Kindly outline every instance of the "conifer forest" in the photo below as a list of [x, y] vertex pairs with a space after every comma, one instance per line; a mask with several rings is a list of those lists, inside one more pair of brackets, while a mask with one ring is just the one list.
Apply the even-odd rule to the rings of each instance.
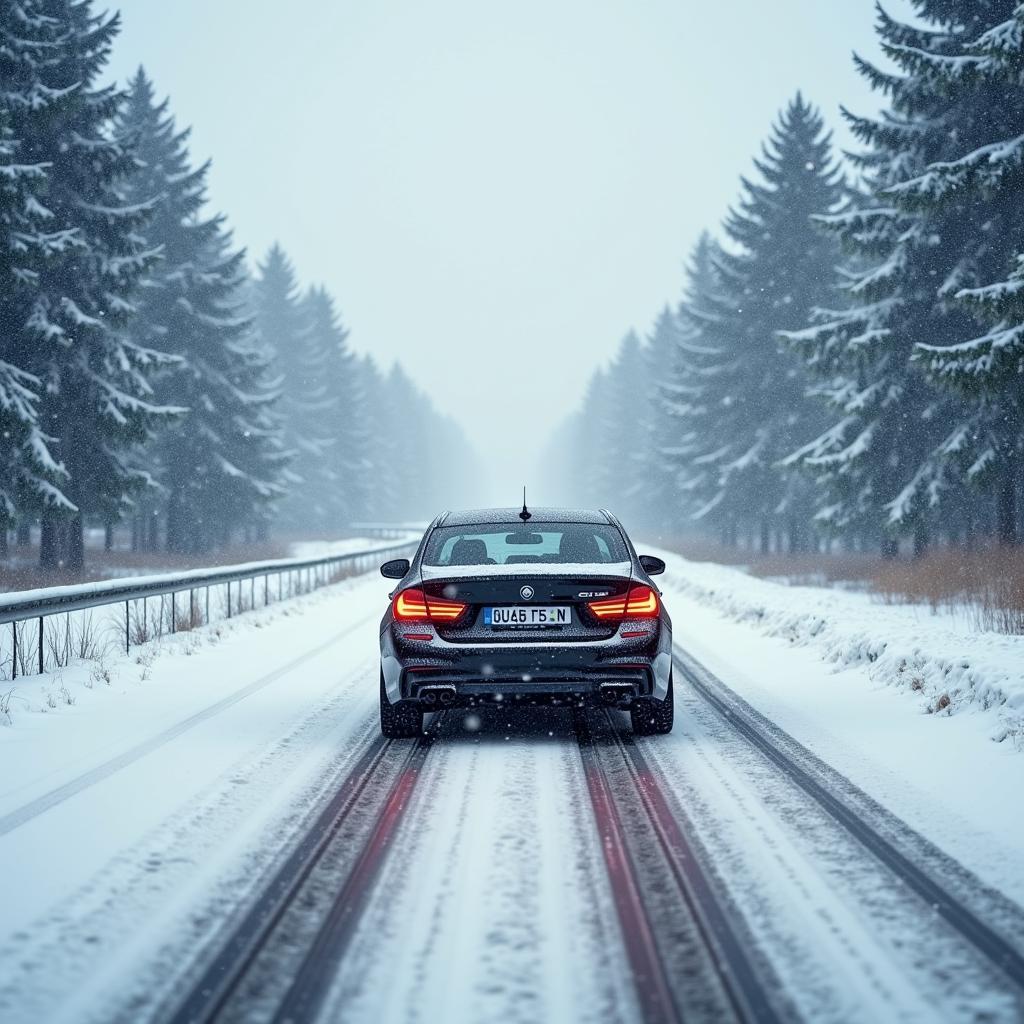
[[581, 408], [565, 422], [550, 455], [553, 477], [570, 478], [584, 502], [612, 494], [628, 521], [669, 534], [701, 527], [723, 543], [763, 551], [809, 551], [831, 542], [892, 556], [900, 549], [920, 554], [931, 545], [1021, 544], [1024, 489], [1024, 8], [1012, 0], [916, 1], [923, 28], [903, 25], [879, 10], [876, 29], [895, 73], [858, 58], [858, 69], [885, 104], [879, 117], [842, 110], [861, 148], [837, 153], [827, 124], [811, 97], [798, 94], [781, 110], [724, 220], [701, 237], [689, 257], [684, 295], [666, 305], [645, 338], [630, 330], [611, 364], [594, 373]]
[[[722, 222], [710, 225], [688, 256], [683, 294], [670, 300], [644, 336], [628, 331], [614, 360], [594, 372], [583, 400], [537, 457], [536, 481], [552, 501], [614, 506], [634, 526], [674, 535], [696, 532], [762, 551], [811, 551], [832, 544], [891, 555], [936, 545], [1020, 544], [1024, 497], [1024, 10], [1013, 0], [916, 0], [914, 26], [878, 13], [876, 28], [890, 70], [855, 58], [881, 105], [880, 114], [841, 111], [859, 145], [841, 153], [813, 96], [798, 92], [779, 112]], [[399, 364], [385, 366], [354, 346], [339, 297], [301, 277], [282, 240], [264, 253], [246, 253], [234, 242], [227, 212], [210, 208], [206, 157], [191, 153], [189, 133], [143, 67], [127, 83], [107, 84], [103, 72], [119, 33], [119, 18], [84, 0], [2, 0], [0, 21], [0, 546], [23, 543], [38, 529], [40, 565], [81, 567], [85, 526], [127, 529], [137, 549], [200, 553], [283, 530], [328, 534], [352, 520], [421, 520], [472, 495], [480, 453]]]
[[0, 555], [38, 528], [40, 567], [76, 570], [84, 563], [84, 527], [130, 526], [133, 548], [197, 554], [283, 530], [330, 537], [356, 519], [426, 517], [452, 493], [452, 454], [461, 473], [469, 454], [458, 427], [437, 411], [399, 364], [385, 367], [354, 353], [337, 299], [319, 285], [303, 286], [282, 244], [255, 259], [235, 245], [226, 217], [206, 202], [208, 164], [190, 154], [189, 136], [142, 67], [125, 85], [102, 84], [103, 71], [119, 32], [119, 17], [81, 0], [1, 0], [0, 5]]

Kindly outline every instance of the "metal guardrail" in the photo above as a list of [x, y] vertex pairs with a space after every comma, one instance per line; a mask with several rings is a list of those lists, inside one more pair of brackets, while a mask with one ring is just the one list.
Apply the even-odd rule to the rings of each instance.
[[[309, 559], [281, 559], [239, 564], [235, 566], [137, 578], [129, 582], [116, 580], [34, 590], [0, 597], [0, 625], [12, 625], [10, 653], [4, 652], [3, 661], [10, 657], [12, 679], [17, 678], [19, 662], [25, 675], [27, 643], [40, 673], [45, 672], [45, 622], [49, 617], [124, 605], [124, 614], [118, 625], [123, 632], [124, 651], [129, 653], [132, 642], [132, 608], [136, 608], [136, 637], [149, 633], [148, 599], [159, 598], [162, 604], [154, 626], [162, 636], [165, 624], [171, 633], [211, 621], [210, 591], [222, 587], [219, 603], [215, 598], [213, 610], [220, 604], [226, 618], [257, 606], [258, 596], [263, 606], [314, 590], [338, 579], [347, 569], [355, 573], [365, 572], [384, 559], [414, 550], [419, 537], [379, 547]], [[176, 598], [187, 592], [189, 602], [179, 610], [188, 614], [182, 627]], [[25, 624], [36, 623], [30, 638], [25, 635]], [[248, 604], [242, 589], [245, 582], [249, 583]], [[143, 603], [141, 632], [137, 605]], [[68, 622], [66, 648], [70, 646], [71, 626]], [[167, 597], [171, 598], [169, 617], [165, 606]], [[237, 594], [233, 604], [232, 591], [237, 582]], [[261, 593], [257, 596], [257, 581], [261, 581]], [[65, 664], [57, 654], [57, 666]], [[196, 596], [201, 594], [202, 610]]]

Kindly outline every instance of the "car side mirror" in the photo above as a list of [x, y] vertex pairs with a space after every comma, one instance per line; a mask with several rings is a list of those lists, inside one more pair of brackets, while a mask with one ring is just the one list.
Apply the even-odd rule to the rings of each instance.
[[405, 558], [400, 558], [388, 561], [381, 565], [380, 570], [382, 576], [391, 579], [403, 579], [409, 570], [411, 565], [410, 560]]
[[639, 561], [641, 566], [648, 575], [654, 575], [666, 572], [666, 563], [660, 558], [650, 555], [639, 555]]

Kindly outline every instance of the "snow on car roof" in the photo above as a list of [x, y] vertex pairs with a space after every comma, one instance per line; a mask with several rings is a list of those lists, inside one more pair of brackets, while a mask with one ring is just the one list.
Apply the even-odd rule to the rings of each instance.
[[629, 561], [601, 563], [527, 563], [444, 566], [422, 565], [420, 571], [424, 580], [460, 577], [495, 577], [499, 576], [518, 577], [557, 576], [607, 576], [629, 578], [633, 567]]
[[[521, 507], [496, 508], [454, 511], [447, 512], [438, 525], [445, 526], [457, 526], [499, 524], [509, 524], [522, 525], [520, 517]], [[532, 515], [528, 523], [560, 523], [605, 524], [609, 523], [609, 517], [603, 511], [595, 510], [542, 507], [528, 509]]]

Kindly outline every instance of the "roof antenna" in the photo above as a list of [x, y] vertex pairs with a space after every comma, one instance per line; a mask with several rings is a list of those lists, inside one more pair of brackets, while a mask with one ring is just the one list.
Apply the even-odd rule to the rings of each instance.
[[527, 507], [526, 500], [526, 487], [524, 484], [523, 491], [523, 504], [522, 511], [519, 513], [519, 517], [524, 523], [529, 520], [532, 516]]

